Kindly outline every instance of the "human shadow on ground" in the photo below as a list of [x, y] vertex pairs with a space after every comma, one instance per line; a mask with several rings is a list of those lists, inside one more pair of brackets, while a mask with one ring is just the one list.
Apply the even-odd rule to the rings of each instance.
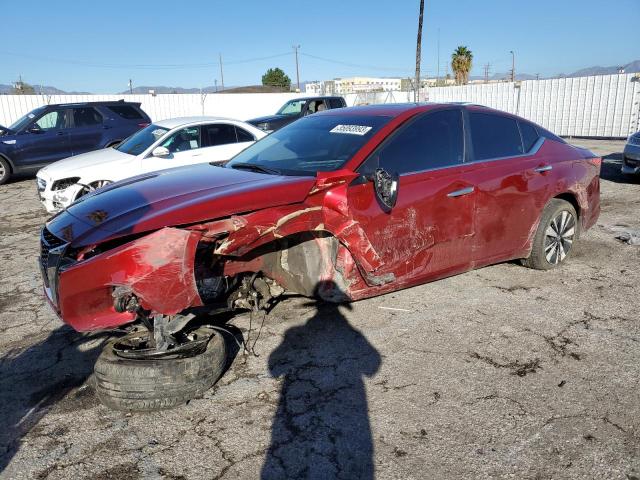
[[304, 325], [293, 327], [287, 330], [281, 343], [269, 357], [269, 371], [274, 376], [283, 378], [278, 408], [272, 426], [271, 441], [262, 470], [262, 479], [293, 479], [298, 478], [321, 479], [374, 479], [373, 442], [369, 420], [368, 407], [363, 376], [373, 376], [381, 365], [381, 356], [362, 334], [350, 325], [340, 309], [350, 310], [352, 306], [313, 302], [318, 311]]
[[43, 340], [25, 348], [18, 347], [10, 350], [0, 356], [0, 456], [0, 475], [19, 449], [23, 438], [42, 418], [50, 408], [59, 402], [74, 389], [84, 384], [91, 374], [96, 360], [108, 335], [104, 333], [88, 335], [78, 333], [66, 326], [61, 326], [52, 332]]

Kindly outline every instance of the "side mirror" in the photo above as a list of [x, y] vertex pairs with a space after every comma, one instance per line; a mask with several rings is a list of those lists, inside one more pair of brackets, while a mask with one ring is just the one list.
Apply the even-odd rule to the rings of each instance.
[[382, 207], [385, 212], [389, 212], [396, 204], [398, 195], [399, 177], [398, 173], [390, 173], [380, 167], [373, 172], [373, 180], [376, 196]]
[[36, 124], [32, 124], [28, 129], [28, 131], [29, 133], [38, 134], [42, 133], [44, 131]]
[[170, 156], [170, 154], [169, 150], [165, 147], [160, 146], [155, 148], [152, 152], [152, 156], [161, 158], [165, 158]]

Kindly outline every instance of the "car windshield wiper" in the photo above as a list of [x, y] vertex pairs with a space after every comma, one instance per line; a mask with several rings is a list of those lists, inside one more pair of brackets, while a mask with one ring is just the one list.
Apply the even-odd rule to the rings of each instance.
[[274, 175], [281, 175], [281, 172], [279, 170], [254, 164], [248, 163], [234, 163], [229, 166], [235, 169], [244, 169], [251, 170], [257, 172]]

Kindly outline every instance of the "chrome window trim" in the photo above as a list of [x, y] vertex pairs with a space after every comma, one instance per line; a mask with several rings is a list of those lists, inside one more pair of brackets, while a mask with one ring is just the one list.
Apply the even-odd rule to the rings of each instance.
[[458, 164], [441, 167], [432, 168], [400, 174], [400, 177], [433, 171], [455, 168], [467, 165], [505, 160], [510, 159], [515, 159], [535, 155], [540, 149], [547, 138], [540, 136], [538, 140], [528, 152], [521, 154], [511, 156], [507, 156], [464, 162]]

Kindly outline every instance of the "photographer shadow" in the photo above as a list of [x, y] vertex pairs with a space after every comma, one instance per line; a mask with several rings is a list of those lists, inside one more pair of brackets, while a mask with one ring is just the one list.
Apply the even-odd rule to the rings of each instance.
[[283, 378], [278, 408], [272, 427], [271, 441], [262, 470], [262, 479], [327, 478], [374, 479], [373, 442], [369, 420], [367, 399], [363, 377], [375, 375], [381, 365], [381, 356], [360, 332], [352, 327], [340, 310], [350, 310], [352, 305], [316, 302], [316, 314], [303, 325], [290, 328], [285, 334], [282, 342], [269, 357], [269, 371], [274, 376]]

